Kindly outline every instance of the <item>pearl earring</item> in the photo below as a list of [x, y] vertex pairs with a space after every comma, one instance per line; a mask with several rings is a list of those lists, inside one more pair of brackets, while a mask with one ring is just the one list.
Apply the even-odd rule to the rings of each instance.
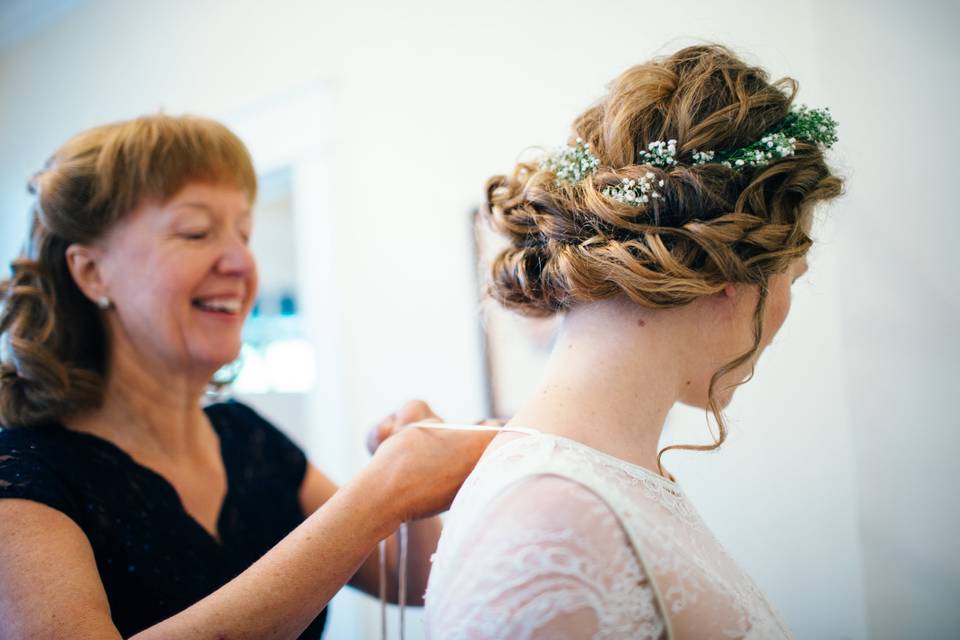
[[112, 305], [111, 300], [106, 296], [101, 296], [97, 299], [96, 303], [99, 309], [104, 311], [110, 309]]

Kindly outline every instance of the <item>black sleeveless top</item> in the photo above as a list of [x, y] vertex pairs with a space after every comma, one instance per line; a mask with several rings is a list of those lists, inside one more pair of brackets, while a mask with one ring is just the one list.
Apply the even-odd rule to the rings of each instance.
[[[218, 521], [219, 542], [186, 512], [174, 488], [158, 474], [136, 463], [130, 456], [106, 440], [53, 424], [40, 427], [0, 430], [0, 498], [21, 498], [43, 503], [68, 515], [83, 531], [91, 544], [117, 629], [126, 638], [187, 608], [241, 573], [305, 519], [297, 496], [306, 471], [306, 457], [295, 444], [249, 407], [234, 401], [206, 407], [206, 412], [219, 437], [229, 487]], [[300, 637], [315, 640], [322, 634], [326, 613], [322, 612]]]

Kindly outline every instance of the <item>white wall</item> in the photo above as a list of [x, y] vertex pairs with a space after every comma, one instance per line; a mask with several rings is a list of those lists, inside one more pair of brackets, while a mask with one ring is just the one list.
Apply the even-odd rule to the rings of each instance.
[[[793, 315], [763, 359], [756, 380], [740, 390], [729, 412], [733, 433], [724, 451], [714, 455], [677, 454], [667, 460], [720, 538], [759, 580], [800, 638], [861, 638], [872, 637], [943, 637], [948, 624], [957, 625], [956, 511], [947, 489], [958, 443], [945, 385], [956, 380], [956, 283], [946, 277], [949, 238], [958, 236], [946, 172], [956, 146], [955, 87], [956, 46], [945, 35], [957, 16], [948, 4], [926, 6], [921, 18], [908, 6], [739, 2], [511, 2], [459, 3], [423, 0], [404, 2], [167, 2], [160, 5], [88, 0], [61, 21], [0, 53], [0, 259], [11, 258], [25, 232], [24, 179], [71, 133], [96, 123], [163, 109], [229, 117], [252, 111], [319, 82], [331, 88], [336, 102], [328, 209], [316, 213], [336, 237], [317, 238], [336, 258], [312, 304], [328, 312], [340, 332], [341, 408], [333, 425], [314, 407], [309, 427], [327, 438], [358, 438], [365, 426], [408, 396], [425, 396], [449, 419], [477, 418], [484, 406], [466, 218], [487, 175], [509, 169], [516, 154], [529, 145], [561, 143], [570, 122], [619, 71], [664, 47], [670, 51], [691, 36], [724, 41], [751, 53], [774, 74], [798, 77], [803, 102], [831, 106], [842, 124], [835, 160], [851, 176], [849, 196], [830, 210], [808, 277], [796, 289]], [[342, 616], [375, 616], [352, 601], [334, 609], [333, 637], [375, 637], [375, 624]], [[673, 414], [669, 438], [702, 437], [703, 414], [681, 409]], [[312, 455], [323, 457], [321, 437], [308, 439]], [[909, 140], [911, 163], [896, 150]]]
[[[829, 76], [831, 91], [846, 98], [838, 105], [850, 174], [848, 195], [836, 213], [838, 232], [834, 245], [838, 263], [843, 364], [848, 372], [848, 394], [857, 476], [870, 632], [876, 638], [956, 638], [960, 627], [960, 508], [955, 489], [960, 451], [960, 422], [956, 409], [956, 392], [960, 379], [960, 285], [957, 278], [956, 243], [960, 230], [956, 192], [956, 150], [960, 144], [960, 89], [956, 81], [960, 63], [956, 26], [960, 21], [960, 5], [954, 2], [886, 3], [866, 13], [847, 3], [825, 10], [824, 61], [837, 71]], [[856, 24], [854, 40], [845, 26]]]

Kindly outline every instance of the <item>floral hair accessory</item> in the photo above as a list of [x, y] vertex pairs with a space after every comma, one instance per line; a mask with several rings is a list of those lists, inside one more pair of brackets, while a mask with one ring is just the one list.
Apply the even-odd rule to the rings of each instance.
[[732, 168], [765, 166], [773, 160], [790, 156], [794, 154], [798, 140], [814, 143], [828, 149], [837, 141], [837, 123], [830, 114], [829, 109], [810, 109], [804, 105], [793, 110], [758, 141], [744, 147], [727, 151], [711, 152], [694, 152], [694, 164], [719, 163]]
[[572, 184], [578, 183], [596, 171], [600, 161], [590, 152], [590, 144], [584, 142], [581, 138], [577, 138], [574, 146], [567, 146], [559, 149], [549, 155], [540, 162], [539, 169], [554, 173], [556, 177], [557, 184], [567, 183]]
[[[648, 172], [638, 180], [623, 179], [619, 185], [608, 186], [603, 189], [603, 194], [622, 203], [639, 206], [647, 203], [652, 199], [659, 199], [663, 196], [654, 189], [653, 183], [656, 177], [654, 173]], [[664, 185], [664, 180], [662, 179], [656, 184], [661, 187]]]
[[666, 142], [660, 141], [656, 141], [649, 143], [647, 151], [642, 150], [638, 152], [638, 158], [642, 161], [638, 164], [648, 164], [664, 168], [669, 168], [677, 163], [675, 158], [677, 140], [671, 139]]
[[[811, 109], [804, 105], [794, 109], [757, 141], [746, 146], [727, 150], [693, 150], [690, 165], [719, 164], [737, 171], [750, 167], [762, 167], [774, 160], [794, 155], [798, 141], [813, 143], [828, 149], [837, 141], [837, 123], [827, 109]], [[577, 137], [575, 146], [565, 146], [551, 153], [540, 162], [539, 169], [554, 173], [557, 184], [577, 184], [597, 171], [600, 163], [590, 150], [590, 144]], [[623, 179], [620, 184], [604, 187], [603, 194], [623, 203], [640, 206], [662, 197], [653, 187], [654, 173], [648, 172], [640, 180]], [[637, 153], [637, 163], [667, 169], [681, 164], [676, 157], [676, 139], [665, 141], [653, 141]], [[662, 187], [665, 181], [660, 180], [657, 184]]]

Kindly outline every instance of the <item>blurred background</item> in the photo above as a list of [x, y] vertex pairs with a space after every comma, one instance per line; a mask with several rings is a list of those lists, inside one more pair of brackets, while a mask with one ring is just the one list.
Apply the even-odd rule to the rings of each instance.
[[[718, 454], [672, 453], [665, 460], [723, 543], [757, 580], [800, 639], [957, 638], [960, 626], [960, 510], [956, 493], [960, 437], [955, 398], [960, 377], [960, 289], [955, 271], [960, 222], [955, 189], [959, 142], [957, 2], [694, 2], [489, 0], [479, 3], [433, 0], [253, 1], [0, 0], [0, 259], [5, 265], [20, 250], [28, 229], [26, 180], [67, 137], [92, 125], [154, 112], [201, 114], [223, 120], [249, 144], [262, 182], [254, 244], [263, 275], [262, 294], [250, 322], [236, 393], [276, 421], [330, 475], [343, 482], [367, 459], [360, 442], [369, 425], [410, 397], [425, 397], [447, 420], [475, 420], [492, 411], [491, 363], [517, 353], [515, 392], [536, 381], [538, 332], [532, 346], [483, 339], [471, 219], [487, 176], [510, 170], [519, 153], [531, 145], [562, 145], [571, 122], [625, 67], [704, 39], [728, 44], [778, 77], [788, 74], [800, 80], [799, 102], [830, 107], [841, 126], [832, 162], [848, 179], [846, 196], [821, 212], [809, 273], [795, 287], [792, 315], [728, 410], [732, 437]], [[327, 638], [379, 638], [376, 601], [346, 590], [332, 602]], [[664, 442], [707, 439], [704, 412], [680, 408], [670, 416]], [[407, 614], [407, 637], [421, 637], [420, 610]]]

